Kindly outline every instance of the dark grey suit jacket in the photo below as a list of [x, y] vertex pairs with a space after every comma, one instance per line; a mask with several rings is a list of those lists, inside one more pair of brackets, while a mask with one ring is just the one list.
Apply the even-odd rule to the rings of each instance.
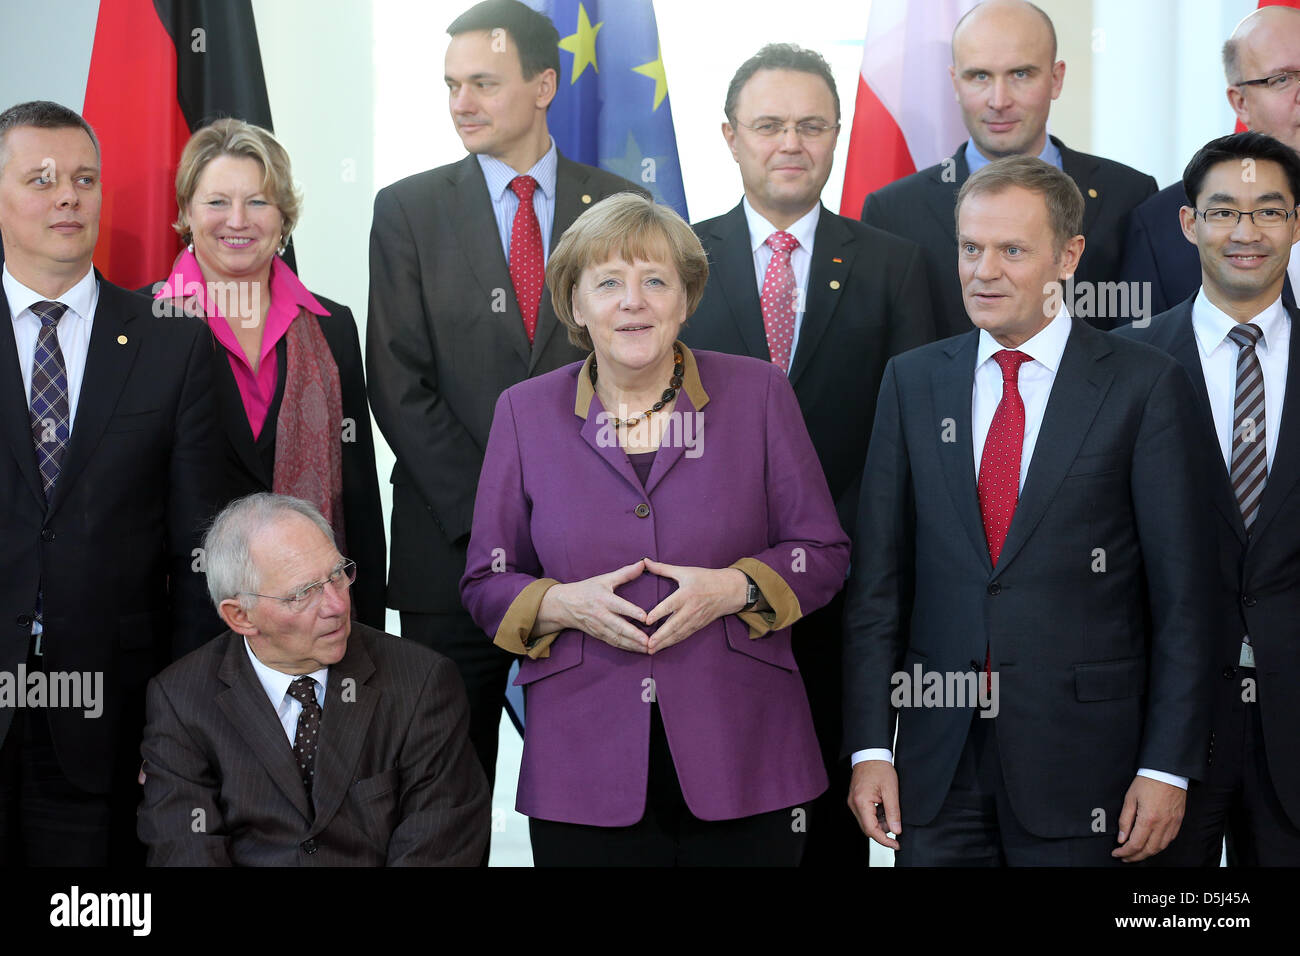
[[[479, 161], [471, 154], [459, 162], [414, 175], [382, 189], [376, 197], [371, 242], [366, 374], [374, 417], [395, 455], [388, 606], [408, 611], [439, 614], [461, 610], [458, 583], [463, 573], [478, 479], [496, 400], [508, 386], [586, 357], [568, 341], [547, 294], [543, 294], [534, 344], [529, 346]], [[551, 249], [580, 213], [607, 196], [627, 190], [648, 194], [624, 179], [559, 157]]]
[[228, 631], [174, 664], [148, 684], [148, 718], [143, 745], [146, 780], [137, 826], [151, 865], [477, 865], [486, 847], [490, 829], [490, 797], [485, 777], [467, 739], [468, 709], [462, 682], [450, 661], [427, 648], [353, 622], [345, 657], [329, 670], [313, 787], [314, 812], [307, 799], [287, 735], [248, 658], [243, 637]]
[[1006, 790], [1019, 823], [1043, 838], [1088, 836], [1098, 821], [1115, 834], [1125, 792], [1140, 767], [1199, 779], [1204, 774], [1210, 727], [1208, 664], [1213, 636], [1214, 533], [1195, 465], [1195, 443], [1201, 441], [1190, 382], [1175, 360], [1153, 349], [1103, 333], [1075, 318], [1050, 395], [1030, 465], [999, 562], [992, 568], [978, 502], [972, 446], [972, 391], [979, 332], [974, 331], [901, 354], [886, 368], [864, 475], [845, 621], [845, 749], [894, 748], [904, 824], [925, 825], [935, 818], [950, 787], [973, 718], [969, 706], [892, 706], [891, 675], [915, 669], [947, 675], [983, 669], [987, 646], [1000, 680], [996, 732]]
[[[861, 218], [865, 222], [918, 243], [925, 249], [939, 337], [958, 334], [971, 328], [962, 297], [958, 271], [954, 213], [957, 194], [969, 175], [964, 142], [950, 159], [887, 185], [867, 196]], [[1075, 276], [1076, 281], [1112, 282], [1118, 279], [1129, 211], [1157, 191], [1154, 178], [1118, 162], [1069, 149], [1056, 136], [1051, 139], [1061, 152], [1063, 170], [1076, 182], [1085, 200], [1083, 228], [1085, 249]], [[1089, 320], [1096, 326], [1109, 329], [1117, 324], [1113, 316]]]

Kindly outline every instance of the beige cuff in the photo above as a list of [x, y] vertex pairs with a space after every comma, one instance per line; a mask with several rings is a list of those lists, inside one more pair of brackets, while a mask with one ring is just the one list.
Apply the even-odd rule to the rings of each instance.
[[730, 565], [752, 578], [771, 607], [769, 611], [753, 611], [740, 613], [739, 617], [748, 625], [750, 638], [755, 639], [789, 626], [799, 619], [802, 614], [797, 597], [783, 578], [766, 564], [754, 558], [744, 557]]
[[493, 643], [511, 653], [518, 655], [525, 655], [534, 659], [548, 657], [550, 645], [559, 634], [560, 630], [530, 638], [544, 594], [560, 581], [549, 578], [541, 578], [527, 585], [510, 605], [495, 635]]

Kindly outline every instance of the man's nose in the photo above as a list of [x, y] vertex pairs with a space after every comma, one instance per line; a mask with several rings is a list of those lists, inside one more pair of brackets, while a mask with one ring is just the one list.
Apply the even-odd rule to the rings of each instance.
[[346, 579], [342, 579], [336, 584], [327, 580], [322, 589], [321, 609], [323, 616], [332, 617], [341, 616], [350, 612], [350, 590]]
[[975, 261], [974, 277], [985, 281], [997, 278], [1000, 274], [997, 250], [990, 249], [982, 252]]
[[989, 104], [990, 108], [996, 111], [1001, 111], [1011, 105], [1010, 88], [1005, 78], [998, 77], [994, 79], [990, 87]]
[[1244, 212], [1240, 216], [1237, 223], [1230, 234], [1231, 239], [1240, 242], [1253, 242], [1261, 238], [1262, 233], [1254, 222], [1252, 216]]

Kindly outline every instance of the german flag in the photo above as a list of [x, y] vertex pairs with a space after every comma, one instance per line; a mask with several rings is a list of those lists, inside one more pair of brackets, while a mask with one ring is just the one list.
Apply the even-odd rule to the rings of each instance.
[[251, 0], [114, 0], [100, 3], [83, 111], [99, 138], [103, 154], [104, 195], [99, 239], [95, 253], [96, 265], [109, 281], [131, 289], [146, 286], [165, 276], [181, 246], [170, 225], [176, 217], [174, 178], [180, 154], [191, 133], [217, 117], [234, 117], [271, 129], [271, 116]]

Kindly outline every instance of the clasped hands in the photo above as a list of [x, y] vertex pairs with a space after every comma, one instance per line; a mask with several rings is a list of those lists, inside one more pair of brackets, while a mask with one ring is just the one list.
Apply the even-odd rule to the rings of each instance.
[[[622, 650], [652, 654], [678, 643], [719, 618], [739, 611], [745, 606], [748, 586], [745, 575], [736, 568], [712, 569], [668, 565], [645, 558], [614, 571], [578, 582], [554, 585], [546, 591], [539, 607], [534, 634], [566, 629], [576, 629]], [[647, 572], [677, 581], [679, 588], [649, 611], [615, 594], [616, 589]], [[664, 621], [649, 637], [634, 624], [653, 625]]]

